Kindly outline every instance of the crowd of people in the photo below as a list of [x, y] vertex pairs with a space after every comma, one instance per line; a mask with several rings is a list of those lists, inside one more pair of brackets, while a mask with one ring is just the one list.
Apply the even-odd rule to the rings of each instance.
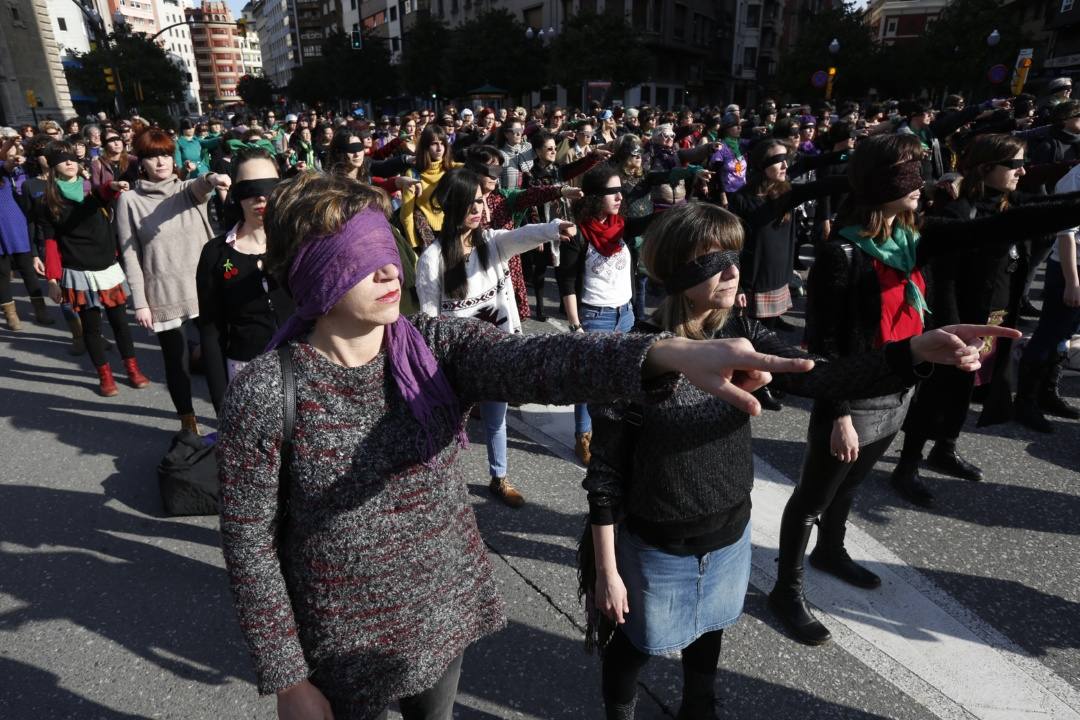
[[[1060, 394], [1063, 352], [1080, 324], [1080, 107], [1064, 78], [1042, 100], [1026, 95], [971, 104], [951, 95], [939, 113], [924, 101], [682, 109], [608, 107], [442, 108], [377, 119], [318, 111], [182, 120], [174, 131], [131, 116], [0, 129], [0, 303], [8, 331], [20, 330], [11, 273], [22, 276], [36, 324], [55, 324], [50, 298], [71, 330], [71, 354], [89, 356], [102, 397], [118, 395], [102, 324], [108, 324], [131, 388], [152, 383], [139, 368], [128, 310], [161, 347], [167, 389], [183, 430], [197, 433], [192, 373], [204, 373], [217, 418], [222, 537], [234, 597], [262, 693], [276, 693], [281, 718], [375, 718], [396, 700], [406, 718], [449, 719], [465, 647], [506, 622], [458, 461], [471, 408], [483, 422], [492, 496], [513, 508], [525, 506], [524, 479], [507, 468], [507, 405], [528, 402], [574, 405], [576, 452], [586, 469], [587, 515], [578, 568], [590, 644], [602, 648], [601, 699], [607, 718], [634, 718], [638, 672], [653, 655], [680, 654], [685, 677], [680, 719], [712, 718], [723, 630], [739, 619], [750, 575], [751, 414], [782, 409], [785, 393], [813, 398], [801, 477], [782, 515], [778, 577], [768, 605], [797, 641], [817, 646], [831, 638], [805, 603], [802, 570], [812, 528], [819, 526], [810, 564], [860, 588], [875, 589], [882, 581], [845, 551], [845, 528], [858, 486], [902, 431], [902, 453], [890, 481], [900, 497], [927, 508], [935, 501], [919, 466], [977, 482], [985, 473], [959, 453], [959, 442], [973, 398], [982, 403], [981, 424], [1014, 421], [1043, 434], [1055, 430], [1049, 417], [1080, 418]], [[549, 267], [569, 333], [523, 333], [525, 318], [547, 319]], [[1045, 278], [1041, 310], [1029, 298], [1039, 269]], [[787, 317], [799, 296], [806, 296], [804, 327]], [[1018, 329], [1022, 318], [1038, 319], [1029, 340]]]

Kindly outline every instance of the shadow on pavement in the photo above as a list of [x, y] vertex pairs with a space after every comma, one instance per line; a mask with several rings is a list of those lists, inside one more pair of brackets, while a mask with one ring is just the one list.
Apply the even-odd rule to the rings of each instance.
[[139, 720], [140, 716], [118, 711], [91, 701], [61, 686], [59, 677], [51, 673], [20, 662], [0, 657], [0, 675], [6, 687], [4, 707], [10, 710], [17, 710], [21, 714], [7, 716], [13, 719], [20, 718], [91, 718], [95, 720]]

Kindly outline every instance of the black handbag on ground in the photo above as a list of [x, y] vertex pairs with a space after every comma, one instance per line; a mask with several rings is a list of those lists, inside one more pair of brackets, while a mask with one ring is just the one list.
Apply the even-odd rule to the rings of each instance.
[[214, 444], [208, 444], [198, 435], [187, 430], [177, 433], [173, 438], [169, 450], [157, 467], [159, 489], [166, 515], [173, 516], [213, 515], [218, 513], [219, 483]]

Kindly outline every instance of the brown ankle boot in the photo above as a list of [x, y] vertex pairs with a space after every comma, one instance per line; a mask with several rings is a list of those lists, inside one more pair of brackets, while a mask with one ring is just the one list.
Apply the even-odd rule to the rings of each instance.
[[108, 363], [97, 368], [100, 383], [99, 392], [103, 397], [110, 397], [118, 395], [118, 391], [112, 371]]
[[575, 453], [584, 466], [588, 466], [591, 459], [591, 443], [592, 431], [586, 432], [575, 435]]
[[9, 331], [21, 331], [21, 324], [14, 301], [0, 305]]
[[510, 507], [515, 508], [521, 507], [525, 502], [523, 495], [504, 477], [500, 478], [492, 477], [489, 486], [490, 491], [504, 503]]
[[143, 388], [149, 385], [150, 381], [145, 375], [141, 373], [135, 358], [127, 358], [123, 360], [129, 383], [134, 389]]
[[188, 431], [193, 433], [196, 435], [200, 435], [195, 413], [185, 414], [180, 415], [181, 431]]
[[78, 356], [86, 353], [86, 348], [84, 339], [82, 326], [80, 318], [77, 315], [68, 319], [67, 323], [72, 336], [72, 343], [68, 350], [68, 354]]
[[50, 315], [47, 308], [44, 297], [33, 297], [31, 300], [33, 311], [35, 324], [43, 326], [51, 326], [55, 324], [55, 320]]

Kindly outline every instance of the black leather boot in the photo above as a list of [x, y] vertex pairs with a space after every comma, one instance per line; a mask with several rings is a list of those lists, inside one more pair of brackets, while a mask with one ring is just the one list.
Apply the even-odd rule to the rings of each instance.
[[536, 299], [536, 309], [533, 320], [534, 319], [539, 322], [543, 322], [546, 321], [547, 317], [544, 311], [544, 286], [542, 282], [538, 284], [534, 284], [533, 288]]
[[901, 461], [894, 470], [891, 476], [890, 481], [894, 488], [901, 497], [918, 506], [926, 508], [932, 507], [934, 496], [927, 486], [921, 481], [918, 471], [918, 463], [913, 463], [909, 461]]
[[636, 694], [634, 698], [630, 703], [605, 703], [605, 716], [606, 720], [634, 720], [637, 700]]
[[822, 516], [819, 523], [818, 540], [814, 550], [809, 557], [810, 564], [817, 569], [832, 575], [844, 581], [861, 588], [872, 589], [879, 587], [882, 581], [876, 574], [852, 560], [844, 545], [847, 518], [852, 500], [848, 498], [829, 508]]
[[1047, 420], [1039, 406], [1038, 399], [1039, 391], [1044, 381], [1044, 377], [1048, 370], [1045, 364], [1040, 366], [1033, 362], [1022, 358], [1019, 364], [1017, 383], [1017, 393], [1014, 403], [1014, 419], [1023, 426], [1041, 433], [1052, 433], [1054, 429], [1052, 424]]
[[1046, 414], [1067, 419], [1080, 419], [1080, 410], [1066, 402], [1060, 395], [1060, 384], [1062, 373], [1062, 359], [1058, 357], [1050, 362], [1043, 376], [1038, 397], [1038, 407]]
[[831, 634], [811, 613], [805, 602], [803, 587], [804, 570], [803, 563], [805, 551], [813, 525], [813, 520], [800, 516], [790, 508], [791, 502], [785, 510], [780, 531], [778, 575], [777, 581], [768, 598], [768, 604], [773, 613], [798, 641], [810, 645], [821, 645], [831, 640]]
[[926, 461], [928, 467], [934, 470], [953, 477], [977, 482], [985, 479], [982, 470], [959, 455], [956, 449], [956, 440], [938, 440], [928, 455]]
[[710, 674], [684, 671], [684, 679], [683, 698], [675, 720], [717, 720], [715, 692], [714, 687], [716, 672]]

